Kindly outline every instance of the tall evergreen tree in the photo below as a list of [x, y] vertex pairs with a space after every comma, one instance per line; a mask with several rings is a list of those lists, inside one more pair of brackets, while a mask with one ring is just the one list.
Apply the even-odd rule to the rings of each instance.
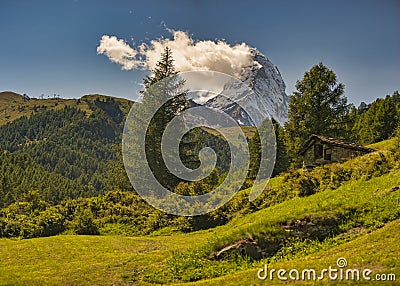
[[[175, 71], [174, 64], [173, 65], [174, 60], [172, 56], [172, 52], [170, 48], [166, 47], [161, 55], [160, 59], [157, 63], [155, 67], [152, 71], [150, 75], [147, 76], [144, 80], [144, 85], [146, 89], [150, 88], [153, 85], [158, 82], [171, 76], [175, 76], [177, 72]], [[146, 91], [142, 91], [143, 94]]]
[[280, 126], [277, 122], [273, 121], [274, 123], [274, 128], [276, 140], [276, 156], [274, 170], [272, 175], [274, 176], [278, 175], [278, 174], [288, 170], [289, 166], [289, 164], [286, 147], [285, 145], [284, 138], [285, 135], [284, 128]]
[[326, 67], [323, 63], [319, 63], [306, 72], [302, 80], [296, 82], [296, 90], [290, 98], [288, 120], [285, 124], [285, 142], [293, 162], [299, 162], [296, 155], [302, 145], [312, 133], [342, 138], [346, 137], [346, 128], [344, 127], [348, 119], [349, 107], [347, 103], [347, 98], [343, 95], [344, 91], [344, 85], [338, 81], [334, 72]]
[[[188, 107], [188, 102], [186, 99], [186, 92], [184, 89], [184, 82], [177, 74], [174, 67], [172, 53], [170, 49], [166, 47], [163, 52], [159, 61], [151, 72], [151, 74], [144, 79], [145, 90], [141, 92], [142, 94], [142, 101], [141, 108], [137, 110], [135, 118], [131, 123], [137, 125], [130, 128], [146, 128], [146, 141], [145, 145], [146, 161], [142, 164], [148, 164], [157, 180], [166, 187], [172, 189], [179, 181], [176, 177], [172, 175], [165, 164], [161, 148], [161, 143], [164, 132], [167, 125], [170, 121]], [[153, 107], [161, 105], [155, 114], [151, 114], [151, 120], [147, 127], [147, 122], [142, 122], [141, 118], [147, 118], [150, 116], [141, 116], [141, 114], [146, 114], [153, 113]], [[140, 172], [140, 166], [131, 166], [139, 170], [131, 172]], [[136, 139], [132, 138], [133, 142]]]

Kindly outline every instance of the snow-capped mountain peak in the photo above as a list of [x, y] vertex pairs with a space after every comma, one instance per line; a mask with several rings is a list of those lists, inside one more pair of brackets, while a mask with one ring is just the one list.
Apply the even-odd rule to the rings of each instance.
[[[257, 49], [252, 49], [252, 57], [254, 64], [243, 69], [240, 80], [248, 87], [244, 88], [236, 82], [226, 84], [220, 94], [209, 100], [204, 105], [224, 111], [237, 120], [240, 125], [253, 125], [257, 126], [261, 124], [264, 119], [271, 117], [275, 119], [282, 126], [287, 119], [288, 97], [285, 92], [285, 84], [277, 67], [273, 64], [262, 54]], [[244, 107], [247, 113], [238, 105], [239, 104]], [[248, 86], [253, 91], [249, 93]]]

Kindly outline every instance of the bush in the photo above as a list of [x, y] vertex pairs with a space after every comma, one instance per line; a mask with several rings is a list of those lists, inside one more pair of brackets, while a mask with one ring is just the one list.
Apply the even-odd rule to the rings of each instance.
[[79, 235], [95, 235], [99, 234], [99, 228], [97, 224], [95, 223], [93, 214], [90, 209], [86, 208], [79, 208], [76, 214], [74, 219], [71, 223], [69, 228], [75, 233]]
[[304, 175], [300, 177], [295, 181], [295, 186], [299, 196], [301, 197], [306, 196], [312, 195], [312, 194], [316, 193], [316, 192], [320, 185], [320, 183], [316, 178], [311, 175]]
[[46, 210], [40, 213], [36, 220], [36, 224], [40, 226], [41, 227], [41, 231], [40, 236], [50, 236], [58, 234], [65, 230], [65, 218], [62, 214], [60, 209], [58, 208], [53, 207]]

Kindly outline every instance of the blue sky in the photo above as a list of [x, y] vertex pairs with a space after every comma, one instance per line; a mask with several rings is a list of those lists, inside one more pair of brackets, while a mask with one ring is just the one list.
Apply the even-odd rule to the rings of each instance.
[[170, 36], [164, 25], [171, 29], [187, 31], [195, 40], [207, 40], [224, 39], [232, 45], [244, 42], [265, 54], [280, 70], [287, 87], [287, 94], [293, 93], [296, 80], [300, 80], [305, 72], [321, 61], [336, 73], [339, 80], [345, 84], [345, 93], [349, 101], [358, 105], [361, 101], [370, 102], [400, 89], [400, 2], [387, 0], [373, 1], [364, 0], [332, 1], [178, 1], [88, 1], [83, 0], [61, 1], [16, 1], [0, 0], [0, 91], [9, 90], [33, 96], [59, 94], [65, 98], [76, 98], [89, 93], [98, 93], [134, 99], [140, 83], [145, 75], [144, 71], [123, 71], [119, 65], [112, 63], [103, 55], [97, 55], [96, 50], [102, 35], [114, 35], [132, 45], [132, 38], [137, 45], [162, 36]]

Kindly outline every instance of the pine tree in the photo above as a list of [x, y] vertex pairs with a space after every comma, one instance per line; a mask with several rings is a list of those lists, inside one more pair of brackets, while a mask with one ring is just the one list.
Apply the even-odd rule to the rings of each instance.
[[289, 164], [286, 147], [284, 141], [284, 135], [285, 135], [283, 127], [280, 126], [278, 122], [273, 121], [275, 134], [276, 142], [276, 156], [274, 170], [272, 175], [275, 176], [279, 174], [280, 173], [285, 172], [289, 168]]
[[[170, 121], [188, 107], [188, 102], [186, 98], [186, 92], [184, 89], [184, 82], [177, 74], [174, 67], [172, 53], [170, 49], [166, 47], [163, 52], [159, 61], [151, 72], [151, 74], [144, 79], [145, 90], [141, 92], [142, 96], [142, 103], [136, 111], [135, 118], [130, 121], [132, 131], [136, 129], [146, 130], [145, 150], [146, 154], [146, 162], [143, 161], [135, 166], [131, 166], [130, 172], [141, 173], [141, 167], [144, 163], [149, 165], [155, 178], [164, 186], [171, 189], [177, 185], [179, 181], [176, 177], [172, 175], [165, 164], [162, 154], [161, 145], [162, 138], [167, 125]], [[139, 144], [132, 137], [130, 150], [135, 153], [135, 148], [133, 145]], [[149, 118], [151, 115], [151, 122], [143, 122], [142, 118]], [[155, 114], [152, 114], [154, 107], [161, 105]], [[170, 140], [176, 140], [179, 138], [173, 138]], [[163, 155], [168, 156], [168, 154]]]
[[[176, 73], [173, 62], [172, 51], [167, 47], [166, 47], [161, 55], [161, 58], [154, 69], [153, 69], [151, 74], [147, 76], [144, 80], [144, 85], [146, 89], [150, 88], [150, 87], [158, 82], [171, 76], [172, 76], [176, 75], [177, 71]], [[141, 92], [144, 93], [145, 91]]]

